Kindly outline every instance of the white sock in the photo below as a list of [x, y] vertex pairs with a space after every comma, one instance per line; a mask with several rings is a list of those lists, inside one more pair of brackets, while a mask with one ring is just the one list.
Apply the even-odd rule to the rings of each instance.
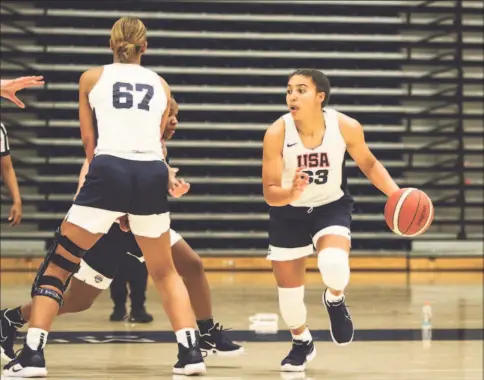
[[293, 339], [307, 342], [312, 341], [312, 336], [308, 328], [306, 327], [304, 331], [302, 333], [297, 335], [293, 334], [292, 335]]
[[191, 342], [191, 346], [194, 346], [196, 341], [195, 330], [196, 329], [190, 328], [184, 328], [186, 329], [182, 329], [175, 332], [177, 340], [177, 342], [188, 348], [190, 345], [189, 346], [189, 341]]
[[336, 296], [329, 291], [329, 289], [327, 289], [326, 292], [326, 301], [330, 302], [331, 303], [335, 303], [339, 302], [344, 299], [344, 295], [342, 292], [340, 296]]
[[26, 338], [26, 342], [30, 349], [35, 350], [43, 349], [46, 345], [47, 339], [49, 333], [47, 331], [37, 328], [29, 328], [27, 334]]

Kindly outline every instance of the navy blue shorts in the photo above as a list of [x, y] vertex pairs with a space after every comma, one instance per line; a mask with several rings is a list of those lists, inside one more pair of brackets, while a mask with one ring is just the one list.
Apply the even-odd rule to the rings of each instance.
[[107, 233], [115, 220], [124, 215], [128, 215], [132, 232], [136, 235], [155, 238], [159, 236], [164, 232], [168, 231], [170, 225], [167, 200], [168, 190], [168, 169], [164, 161], [137, 161], [120, 158], [108, 155], [95, 156], [89, 167], [85, 182], [66, 217], [68, 221], [81, 227], [93, 233]]
[[350, 230], [354, 201], [350, 195], [346, 194], [341, 198], [331, 203], [314, 208], [286, 206], [282, 207], [272, 207], [270, 210], [269, 233], [269, 252], [268, 259], [276, 261], [283, 261], [294, 260], [306, 256], [311, 255], [318, 239], [325, 235], [334, 234], [344, 236], [351, 240], [351, 234]]
[[164, 161], [139, 161], [129, 160], [108, 155], [95, 156], [89, 167], [89, 171], [84, 184], [74, 203], [77, 205], [90, 207], [136, 215], [144, 215], [161, 214], [168, 211], [167, 197], [168, 193], [168, 169]]

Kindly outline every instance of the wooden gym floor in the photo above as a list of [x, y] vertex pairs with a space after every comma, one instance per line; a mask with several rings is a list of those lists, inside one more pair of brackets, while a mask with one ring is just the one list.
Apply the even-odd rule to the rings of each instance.
[[[208, 272], [211, 285], [215, 319], [232, 330], [228, 332], [234, 339], [244, 342], [246, 353], [242, 357], [230, 358], [211, 357], [207, 359], [208, 373], [204, 379], [326, 379], [390, 380], [397, 379], [481, 380], [483, 375], [483, 307], [482, 272], [476, 272], [353, 273], [351, 285], [347, 291], [347, 302], [350, 307], [356, 328], [355, 341], [347, 347], [337, 347], [329, 339], [327, 315], [320, 301], [323, 287], [318, 273], [308, 273], [306, 300], [308, 308], [308, 322], [315, 338], [318, 355], [308, 366], [306, 374], [284, 374], [279, 372], [279, 364], [290, 348], [290, 339], [283, 322], [279, 320], [279, 332], [275, 334], [257, 334], [249, 329], [249, 317], [258, 313], [278, 313], [276, 286], [270, 272]], [[176, 348], [174, 339], [154, 288], [149, 286], [147, 308], [155, 316], [155, 322], [145, 325], [134, 325], [127, 323], [114, 323], [107, 321], [112, 307], [108, 292], [102, 295], [91, 310], [79, 314], [62, 316], [56, 320], [46, 353], [50, 379], [167, 379], [180, 378], [171, 374], [171, 367], [176, 360]], [[33, 273], [2, 271], [1, 276], [1, 307], [13, 307], [28, 300]], [[431, 303], [433, 314], [433, 342], [426, 346], [421, 339], [422, 304], [427, 301]]]

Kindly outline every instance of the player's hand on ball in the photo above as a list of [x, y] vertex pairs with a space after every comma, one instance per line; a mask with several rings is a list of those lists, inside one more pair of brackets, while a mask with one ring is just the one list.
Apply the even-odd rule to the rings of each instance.
[[188, 192], [190, 188], [190, 184], [185, 182], [183, 179], [175, 179], [175, 181], [171, 184], [171, 188], [169, 190], [169, 194], [175, 198], [179, 198]]
[[306, 187], [309, 183], [309, 175], [303, 171], [304, 169], [305, 168], [299, 167], [296, 171], [293, 178], [292, 186], [291, 191], [292, 201], [299, 199], [302, 193]]

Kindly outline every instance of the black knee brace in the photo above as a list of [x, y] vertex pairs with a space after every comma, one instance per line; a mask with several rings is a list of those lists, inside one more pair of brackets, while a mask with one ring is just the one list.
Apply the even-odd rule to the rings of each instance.
[[[70, 280], [71, 276], [79, 270], [80, 265], [70, 261], [55, 252], [59, 244], [62, 247], [71, 254], [79, 258], [83, 257], [86, 251], [80, 248], [66, 237], [60, 234], [60, 229], [58, 229], [55, 234], [54, 242], [49, 248], [43, 262], [40, 266], [37, 274], [32, 286], [31, 296], [45, 296], [53, 299], [58, 302], [61, 307], [63, 303], [63, 294]], [[50, 263], [54, 263], [61, 268], [71, 273], [65, 284], [63, 281], [56, 277], [52, 276], [45, 276], [44, 274], [47, 268]], [[56, 287], [62, 292], [60, 293], [55, 290], [42, 288], [40, 287], [46, 285]]]

